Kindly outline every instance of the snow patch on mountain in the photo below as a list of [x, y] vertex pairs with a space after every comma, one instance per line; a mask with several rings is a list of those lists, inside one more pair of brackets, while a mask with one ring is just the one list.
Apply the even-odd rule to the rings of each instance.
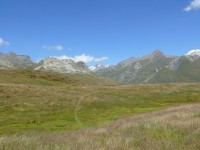
[[88, 69], [93, 72], [95, 72], [99, 70], [104, 69], [110, 67], [107, 65], [101, 64], [97, 64], [93, 66], [88, 67], [90, 68]]
[[200, 49], [195, 49], [197, 50], [192, 50], [187, 53], [186, 56], [199, 56], [200, 58]]

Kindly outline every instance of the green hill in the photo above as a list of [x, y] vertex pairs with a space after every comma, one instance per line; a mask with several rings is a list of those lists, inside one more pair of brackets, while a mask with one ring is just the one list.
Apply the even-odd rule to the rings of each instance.
[[117, 82], [111, 79], [94, 75], [86, 74], [63, 74], [52, 72], [38, 71], [22, 69], [20, 70], [12, 70], [6, 69], [8, 70], [0, 70], [0, 83], [10, 83], [19, 84], [23, 84], [46, 85], [91, 85], [115, 85], [118, 83]]

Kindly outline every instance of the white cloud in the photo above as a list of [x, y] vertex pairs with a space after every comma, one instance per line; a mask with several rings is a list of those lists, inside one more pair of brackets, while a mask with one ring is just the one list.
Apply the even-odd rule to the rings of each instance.
[[45, 49], [50, 50], [55, 50], [60, 51], [64, 50], [64, 47], [61, 45], [60, 44], [53, 46], [45, 45], [41, 48]]
[[83, 61], [81, 62], [87, 63], [92, 62], [99, 63], [97, 62], [102, 62], [108, 59], [108, 57], [104, 57], [96, 58], [92, 56], [84, 54], [80, 55], [76, 55], [75, 57], [70, 57], [65, 55], [56, 57], [54, 57], [62, 60], [63, 59], [70, 59], [76, 62]]
[[0, 46], [9, 46], [10, 45], [9, 42], [6, 41], [1, 38], [0, 39]]
[[184, 7], [184, 11], [188, 12], [196, 9], [200, 9], [200, 0], [192, 0], [190, 4], [185, 8]]

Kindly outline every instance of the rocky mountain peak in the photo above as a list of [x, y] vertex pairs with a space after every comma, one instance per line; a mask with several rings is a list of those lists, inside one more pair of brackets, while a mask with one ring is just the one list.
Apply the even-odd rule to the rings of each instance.
[[34, 69], [37, 70], [43, 70], [52, 71], [60, 73], [89, 73], [89, 69], [88, 68], [85, 64], [86, 63], [80, 62], [74, 62], [73, 60], [69, 59], [60, 59], [53, 57], [49, 56], [51, 57], [48, 57], [44, 59], [39, 62], [40, 65], [36, 68]]
[[29, 56], [23, 55], [18, 55], [12, 52], [11, 52], [7, 54], [0, 53], [0, 67], [3, 68], [15, 68], [13, 67], [20, 68], [30, 68], [35, 66], [35, 64], [31, 59]]
[[151, 59], [159, 57], [166, 57], [160, 50], [156, 50], [152, 52], [152, 53], [145, 56], [143, 58], [147, 59]]

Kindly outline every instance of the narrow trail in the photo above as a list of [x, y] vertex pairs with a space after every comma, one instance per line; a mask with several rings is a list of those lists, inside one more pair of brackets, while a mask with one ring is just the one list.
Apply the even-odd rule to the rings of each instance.
[[78, 116], [78, 111], [80, 108], [80, 103], [83, 98], [84, 97], [79, 97], [76, 103], [75, 109], [74, 112], [74, 118], [76, 122], [80, 125], [81, 125], [81, 122]]
[[[77, 100], [74, 111], [74, 119], [80, 126], [81, 124], [81, 122], [78, 116], [78, 111], [80, 110], [81, 106], [81, 101], [84, 100], [85, 97], [90, 96], [92, 95], [90, 94], [84, 96], [80, 96]], [[97, 93], [93, 93], [94, 95]]]

